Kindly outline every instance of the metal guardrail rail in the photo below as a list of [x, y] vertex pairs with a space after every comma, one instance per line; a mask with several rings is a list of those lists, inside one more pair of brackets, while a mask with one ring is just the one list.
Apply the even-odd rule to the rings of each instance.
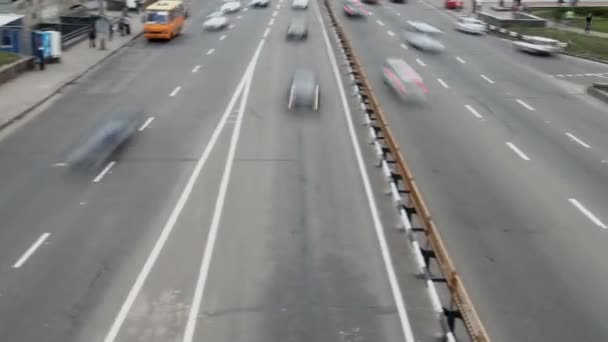
[[[451, 341], [455, 340], [454, 333], [456, 319], [461, 319], [471, 340], [477, 342], [489, 342], [490, 338], [487, 333], [458, 274], [422, 197], [415, 180], [392, 133], [385, 116], [374, 94], [363, 69], [353, 50], [351, 43], [335, 15], [329, 0], [323, 0], [329, 16], [330, 23], [334, 29], [349, 66], [349, 71], [353, 77], [358, 92], [361, 98], [366, 115], [366, 122], [370, 128], [370, 133], [379, 161], [377, 166], [381, 167], [389, 185], [387, 193], [391, 194], [399, 212], [403, 228], [407, 232], [419, 266], [419, 273], [426, 281], [433, 306], [440, 318], [446, 331], [446, 340]], [[450, 295], [450, 304], [445, 308], [441, 303], [434, 286], [435, 283], [442, 283], [446, 285]], [[434, 259], [442, 276], [433, 275], [429, 262]], [[423, 233], [425, 248], [421, 247], [416, 238], [416, 233]], [[417, 222], [421, 227], [413, 227], [412, 222]]]

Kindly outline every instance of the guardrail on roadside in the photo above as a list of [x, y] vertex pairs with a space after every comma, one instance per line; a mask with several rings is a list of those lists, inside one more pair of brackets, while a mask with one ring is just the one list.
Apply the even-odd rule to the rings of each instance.
[[[397, 207], [402, 227], [406, 232], [414, 251], [419, 270], [419, 275], [425, 279], [433, 307], [441, 321], [446, 333], [446, 340], [455, 341], [454, 332], [456, 319], [461, 319], [472, 341], [479, 342], [489, 342], [490, 340], [465, 288], [445, 247], [409, 168], [395, 139], [358, 59], [355, 55], [351, 43], [335, 15], [329, 0], [324, 0], [324, 4], [328, 12], [331, 24], [334, 29], [346, 59], [349, 64], [348, 68], [354, 79], [355, 85], [366, 113], [365, 118], [378, 158], [378, 164], [388, 181], [388, 191]], [[447, 308], [443, 306], [435, 289], [435, 283], [445, 283], [450, 294], [450, 302]], [[435, 260], [441, 275], [432, 274], [431, 259]], [[421, 247], [415, 233], [423, 233], [426, 247]], [[421, 227], [413, 226], [413, 222]]]

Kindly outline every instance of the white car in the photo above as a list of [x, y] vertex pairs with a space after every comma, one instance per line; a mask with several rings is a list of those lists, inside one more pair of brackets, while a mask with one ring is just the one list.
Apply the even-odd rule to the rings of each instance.
[[537, 54], [549, 55], [562, 52], [564, 48], [567, 44], [554, 39], [544, 37], [536, 36], [523, 36], [521, 40], [513, 42], [514, 47], [518, 50], [530, 53]]
[[456, 30], [467, 33], [476, 34], [485, 34], [487, 31], [487, 25], [482, 21], [472, 17], [459, 17], [455, 25]]
[[438, 38], [442, 35], [442, 31], [426, 23], [414, 21], [407, 21], [405, 31], [405, 41], [410, 45], [420, 50], [437, 53], [442, 52], [445, 48]]
[[221, 7], [220, 10], [225, 13], [233, 13], [238, 11], [241, 7], [241, 6], [240, 2], [236, 1], [225, 2]]
[[208, 30], [219, 30], [224, 28], [228, 26], [228, 18], [223, 15], [219, 15], [215, 12], [214, 11], [215, 15], [214, 16], [210, 16], [203, 24], [203, 29]]
[[292, 4], [292, 8], [295, 9], [304, 9], [308, 8], [309, 0], [293, 0]]

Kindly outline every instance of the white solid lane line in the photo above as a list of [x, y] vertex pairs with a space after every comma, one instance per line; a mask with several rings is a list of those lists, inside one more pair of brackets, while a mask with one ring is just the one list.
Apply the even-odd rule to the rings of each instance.
[[256, 65], [265, 42], [262, 38], [256, 50], [253, 58], [246, 72], [246, 79], [236, 120], [234, 129], [232, 133], [225, 165], [223, 172], [211, 222], [206, 242], [204, 249], [197, 281], [184, 333], [183, 342], [192, 342], [196, 327], [196, 322], [200, 319], [199, 314], [200, 309], [204, 296], [204, 292], [213, 254], [214, 247], [216, 242], [224, 206], [227, 191], [238, 144], [244, 115], [255, 70]]
[[574, 198], [568, 198], [569, 202], [574, 206], [589, 219], [595, 224], [601, 228], [606, 229], [608, 228], [606, 225], [591, 212], [580, 203], [579, 201]]
[[449, 87], [442, 79], [439, 78], [437, 79], [440, 84], [444, 87], [446, 88], [450, 88]]
[[270, 28], [266, 28], [266, 30], [264, 32], [263, 37], [265, 38], [269, 35], [270, 31]]
[[496, 83], [495, 82], [483, 74], [479, 75], [485, 80], [490, 83], [492, 84]]
[[154, 119], [154, 117], [149, 117], [141, 126], [139, 129], [140, 133], [142, 131], [149, 126], [149, 125]]
[[516, 99], [516, 103], [517, 102], [521, 105], [527, 109], [531, 111], [535, 111], [535, 109], [526, 103], [522, 100], [520, 99]]
[[221, 40], [221, 41], [225, 39], [226, 37], [226, 35], [221, 35], [223, 36], [220, 36], [219, 40]]
[[46, 232], [48, 233], [43, 233], [26, 251], [17, 261], [13, 266], [13, 268], [20, 268], [33, 254], [45, 241], [50, 235], [50, 233]]
[[481, 119], [484, 117], [476, 111], [471, 105], [465, 105], [466, 108], [475, 116], [480, 119]]
[[180, 91], [181, 87], [182, 86], [177, 86], [170, 94], [170, 95], [168, 96], [173, 97]]
[[467, 62], [461, 58], [457, 56], [458, 57], [454, 57], [461, 63], [464, 64]]
[[591, 146], [587, 144], [577, 137], [570, 133], [566, 132], [565, 134], [571, 139], [584, 147], [589, 149]]
[[213, 54], [215, 51], [215, 50], [216, 49], [212, 48], [208, 50], [206, 54], [209, 55]]
[[407, 45], [406, 45], [402, 43], [400, 45], [403, 49], [408, 50], [408, 49]]
[[426, 64], [421, 60], [417, 58], [416, 60], [418, 64], [420, 64], [422, 66], [426, 66]]
[[199, 72], [197, 71], [199, 70], [201, 66], [200, 65], [196, 65], [192, 70], [192, 74], [193, 73]]
[[316, 15], [321, 27], [330, 64], [332, 68], [335, 81], [338, 86], [344, 116], [347, 124], [351, 142], [355, 155], [364, 190], [368, 203], [379, 246], [386, 272], [402, 329], [403, 337], [405, 342], [414, 342], [415, 340], [406, 308], [406, 304], [397, 278], [383, 226], [369, 178], [359, 143], [346, 94], [342, 83], [341, 76], [337, 63], [337, 59], [333, 51], [329, 36], [319, 10], [318, 6], [314, 6]]
[[94, 178], [93, 182], [96, 183], [100, 182], [103, 178], [110, 170], [116, 163], [115, 161], [111, 161], [111, 162], [107, 164], [105, 168]]
[[378, 20], [377, 19], [377, 23], [381, 26], [384, 26], [385, 25], [382, 21]]
[[529, 161], [530, 159], [527, 155], [523, 153], [520, 149], [511, 142], [506, 142], [506, 145], [512, 150], [521, 158], [524, 160]]
[[194, 188], [194, 186], [199, 176], [218, 140], [234, 107], [239, 99], [247, 80], [249, 65], [244, 73], [231, 98], [228, 105], [219, 122], [215, 128], [207, 145], [198, 160], [178, 200], [161, 232], [159, 237], [144, 264], [113, 322], [111, 327], [103, 342], [114, 342], [132, 307], [143, 286], [175, 226], [179, 217], [187, 202]]
[[388, 32], [387, 30], [387, 34], [392, 37], [393, 36], [395, 35], [394, 32], [393, 32], [389, 30]]

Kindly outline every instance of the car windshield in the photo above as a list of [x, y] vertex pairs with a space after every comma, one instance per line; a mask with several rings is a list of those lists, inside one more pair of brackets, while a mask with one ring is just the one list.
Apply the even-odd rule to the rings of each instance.
[[294, 72], [294, 82], [295, 84], [303, 86], [310, 85], [314, 84], [315, 80], [314, 73], [310, 70], [301, 69]]
[[169, 13], [165, 11], [149, 11], [146, 16], [146, 20], [147, 22], [158, 23], [167, 23], [169, 19]]

